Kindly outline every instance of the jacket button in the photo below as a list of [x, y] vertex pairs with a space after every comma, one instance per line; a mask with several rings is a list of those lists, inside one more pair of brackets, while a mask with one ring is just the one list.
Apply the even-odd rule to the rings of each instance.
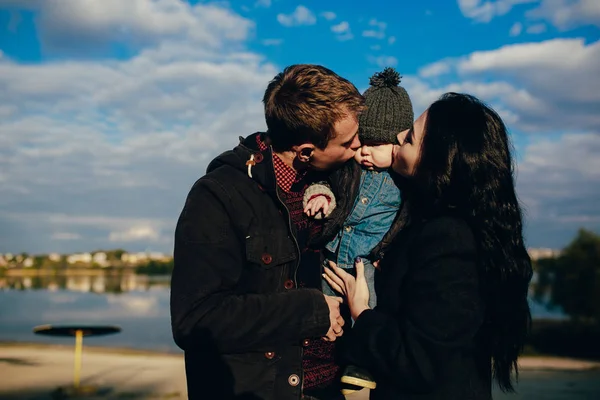
[[263, 161], [263, 157], [262, 153], [257, 152], [257, 153], [254, 154], [254, 161], [257, 163], [259, 163]]
[[284, 288], [288, 290], [294, 288], [295, 286], [294, 282], [290, 279], [289, 279], [284, 282]]
[[367, 204], [368, 202], [368, 198], [364, 197], [361, 199], [361, 203], [363, 204]]
[[275, 356], [275, 352], [266, 352], [264, 355], [266, 356], [264, 357], [270, 360], [274, 358]]
[[268, 265], [269, 264], [272, 262], [272, 256], [270, 254], [266, 253], [264, 253], [261, 258], [261, 259], [263, 262], [263, 263]]
[[352, 227], [351, 226], [347, 226], [344, 228], [346, 232], [350, 232], [352, 229]]
[[310, 343], [310, 340], [308, 339], [304, 339], [302, 343], [304, 347], [308, 347]]
[[300, 379], [298, 375], [294, 374], [293, 374], [289, 376], [288, 381], [289, 384], [294, 387], [298, 385], [300, 383]]

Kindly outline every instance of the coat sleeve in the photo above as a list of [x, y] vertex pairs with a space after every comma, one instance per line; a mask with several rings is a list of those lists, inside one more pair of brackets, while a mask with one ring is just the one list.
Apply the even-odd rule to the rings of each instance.
[[[348, 339], [347, 355], [350, 362], [370, 370], [377, 379], [391, 380], [398, 385], [420, 391], [435, 387], [438, 378], [437, 373], [441, 366], [459, 352], [472, 344], [475, 336], [483, 323], [484, 313], [483, 301], [479, 292], [479, 282], [476, 260], [476, 250], [473, 236], [467, 224], [461, 220], [444, 218], [430, 222], [415, 237], [409, 252], [409, 270], [402, 288], [389, 288], [391, 295], [401, 296], [403, 300], [399, 315], [392, 315], [377, 308], [364, 311], [357, 319]], [[384, 268], [402, 268], [389, 259]]]
[[245, 265], [245, 244], [236, 233], [228, 210], [232, 210], [228, 193], [218, 182], [203, 178], [198, 181], [191, 190], [177, 224], [175, 236], [174, 263], [171, 286], [171, 321], [174, 340], [182, 350], [193, 348], [197, 339], [209, 335], [214, 341], [219, 351], [223, 353], [242, 352], [280, 344], [294, 343], [308, 337], [320, 337], [326, 334], [330, 325], [328, 307], [322, 293], [315, 289], [298, 289], [280, 293], [258, 294], [237, 294], [234, 289]]
[[315, 197], [319, 196], [323, 196], [327, 198], [329, 204], [329, 208], [327, 213], [323, 215], [322, 212], [314, 216], [314, 219], [324, 219], [329, 218], [332, 213], [336, 207], [336, 200], [335, 196], [332, 191], [330, 185], [327, 181], [319, 181], [308, 186], [305, 191], [303, 198], [303, 210], [308, 205], [309, 201]]

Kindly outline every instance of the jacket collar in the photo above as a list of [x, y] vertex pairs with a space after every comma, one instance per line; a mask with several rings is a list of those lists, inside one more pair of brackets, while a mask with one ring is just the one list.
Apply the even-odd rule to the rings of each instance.
[[240, 137], [240, 144], [232, 151], [243, 161], [245, 171], [248, 176], [255, 181], [266, 191], [275, 193], [277, 189], [277, 185], [273, 161], [273, 154], [272, 147], [268, 146], [265, 150], [261, 151], [258, 147], [257, 136], [262, 136], [263, 132], [257, 132], [245, 138]]

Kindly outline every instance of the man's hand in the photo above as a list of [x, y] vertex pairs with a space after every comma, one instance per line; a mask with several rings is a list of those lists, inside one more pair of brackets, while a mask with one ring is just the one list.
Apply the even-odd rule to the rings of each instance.
[[306, 208], [305, 206], [304, 212], [307, 216], [312, 217], [316, 216], [320, 212], [322, 212], [324, 217], [326, 215], [329, 209], [330, 202], [328, 198], [324, 195], [320, 195], [315, 197], [308, 202]]
[[327, 341], [335, 341], [337, 337], [342, 336], [343, 332], [342, 328], [344, 324], [344, 320], [340, 313], [340, 305], [343, 300], [341, 297], [336, 297], [324, 295], [326, 301], [329, 308], [330, 322], [330, 327], [326, 335], [323, 339]]

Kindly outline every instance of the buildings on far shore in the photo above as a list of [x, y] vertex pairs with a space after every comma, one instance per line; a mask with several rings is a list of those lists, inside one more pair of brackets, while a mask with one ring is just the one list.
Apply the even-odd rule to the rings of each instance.
[[0, 254], [0, 268], [28, 268], [59, 264], [76, 267], [92, 267], [92, 266], [105, 268], [111, 266], [118, 266], [125, 267], [146, 264], [151, 261], [164, 262], [170, 261], [172, 257], [163, 253], [155, 252], [144, 252], [130, 253], [119, 250], [105, 251], [88, 252], [69, 254], [63, 254], [53, 253], [41, 255], [15, 254], [10, 253]]
[[560, 255], [561, 251], [556, 249], [546, 248], [529, 248], [528, 251], [530, 258], [534, 261], [536, 261], [540, 259], [549, 258], [556, 258]]
[[[147, 263], [151, 261], [166, 262], [172, 259], [171, 256], [158, 252], [141, 252], [131, 253], [120, 251], [97, 251], [62, 255], [57, 253], [52, 253], [44, 255], [38, 255], [32, 256], [24, 254], [14, 254], [10, 253], [0, 254], [0, 268], [12, 268], [16, 267], [31, 268], [47, 262], [51, 264], [56, 264], [60, 263], [64, 260], [68, 266], [79, 267], [87, 267], [98, 266], [104, 268], [111, 266], [135, 266]], [[528, 251], [531, 259], [535, 261], [544, 258], [557, 258], [560, 254], [560, 250], [548, 248], [529, 248]]]

